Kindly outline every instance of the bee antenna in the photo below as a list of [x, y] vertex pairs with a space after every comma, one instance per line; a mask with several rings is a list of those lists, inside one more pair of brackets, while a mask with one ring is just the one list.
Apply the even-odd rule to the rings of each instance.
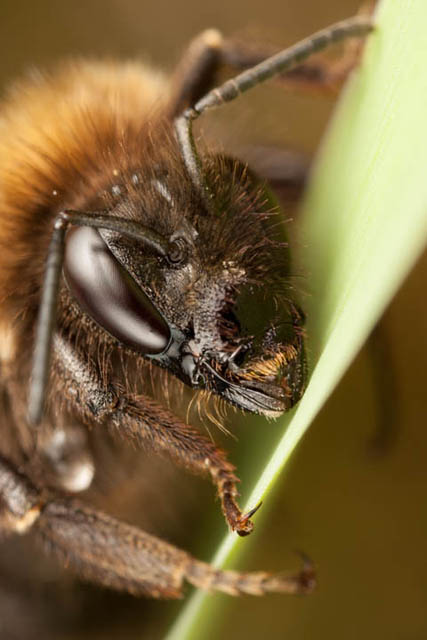
[[330, 45], [351, 37], [361, 37], [374, 30], [374, 24], [372, 18], [365, 16], [356, 16], [349, 19], [338, 22], [318, 32], [237, 75], [207, 93], [191, 107], [186, 109], [175, 121], [175, 130], [182, 157], [187, 170], [194, 185], [198, 190], [204, 202], [210, 210], [213, 206], [213, 195], [202, 173], [202, 163], [196, 147], [192, 130], [193, 121], [209, 109], [216, 108], [235, 99], [243, 93], [257, 86], [275, 75], [288, 71], [304, 62], [309, 56], [322, 50]]

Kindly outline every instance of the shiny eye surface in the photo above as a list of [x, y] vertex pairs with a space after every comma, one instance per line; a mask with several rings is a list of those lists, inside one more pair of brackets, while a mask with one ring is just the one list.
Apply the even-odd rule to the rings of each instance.
[[110, 251], [97, 230], [90, 227], [76, 227], [69, 231], [66, 237], [64, 265], [64, 274], [68, 287], [82, 309], [110, 334], [125, 344], [147, 355], [155, 355], [163, 352], [168, 346], [170, 339], [170, 330], [166, 322], [124, 267], [120, 264]]

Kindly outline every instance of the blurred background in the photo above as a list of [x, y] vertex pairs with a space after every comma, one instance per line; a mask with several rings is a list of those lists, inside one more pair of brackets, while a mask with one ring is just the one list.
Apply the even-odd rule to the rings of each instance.
[[[387, 350], [382, 371], [373, 348], [364, 348], [308, 433], [274, 491], [269, 495], [257, 517], [257, 526], [239, 559], [242, 568], [280, 570], [299, 566], [294, 550], [303, 549], [317, 562], [320, 585], [314, 594], [305, 598], [270, 596], [262, 599], [210, 596], [217, 611], [215, 627], [202, 638], [250, 639], [261, 635], [273, 639], [381, 639], [417, 640], [427, 637], [427, 512], [427, 447], [425, 373], [427, 366], [426, 331], [427, 322], [426, 281], [427, 256], [422, 258], [384, 315], [380, 340], [373, 345]], [[0, 86], [4, 86], [30, 68], [51, 66], [57, 60], [71, 56], [141, 58], [169, 72], [190, 38], [207, 27], [217, 27], [227, 34], [253, 32], [262, 40], [284, 46], [334, 21], [357, 12], [359, 0], [272, 0], [196, 1], [90, 0], [74, 2], [5, 0], [0, 3]], [[82, 584], [37, 552], [30, 539], [9, 541], [0, 546], [0, 640], [50, 638], [64, 640], [129, 638], [162, 639], [184, 603], [147, 602]], [[208, 561], [226, 531], [210, 484], [174, 471], [167, 461], [153, 462], [112, 441], [102, 455], [114, 470], [101, 469], [99, 483], [87, 499], [114, 514], [163, 536]], [[333, 107], [333, 100], [285, 92], [276, 87], [263, 87], [221, 117], [235, 141], [283, 144], [311, 155], [316, 149]], [[243, 495], [247, 495], [260, 469], [256, 451], [278, 440], [281, 425], [247, 418], [238, 421], [232, 413], [228, 425], [237, 437], [236, 441], [214, 432], [240, 470]], [[371, 446], [387, 412], [393, 417], [383, 448]], [[382, 384], [392, 364], [396, 385], [384, 404]], [[310, 291], [309, 276], [301, 285], [304, 293]], [[298, 216], [293, 223], [297, 236]]]

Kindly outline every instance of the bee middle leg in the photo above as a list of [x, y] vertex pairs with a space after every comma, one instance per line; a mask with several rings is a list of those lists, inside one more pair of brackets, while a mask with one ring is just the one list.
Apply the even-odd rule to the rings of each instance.
[[57, 392], [62, 395], [65, 401], [70, 400], [70, 409], [74, 404], [77, 396], [82, 421], [87, 424], [95, 422], [106, 424], [114, 429], [123, 436], [132, 439], [142, 446], [150, 446], [154, 451], [168, 455], [180, 465], [197, 474], [209, 474], [218, 492], [225, 518], [231, 529], [243, 537], [252, 531], [254, 525], [250, 519], [255, 510], [243, 514], [237, 503], [238, 492], [236, 486], [239, 481], [234, 472], [235, 468], [227, 459], [226, 454], [209, 439], [202, 435], [198, 430], [182, 421], [154, 400], [146, 396], [129, 395], [103, 383], [94, 363], [80, 357], [72, 346], [62, 337], [56, 334], [54, 342], [55, 363], [54, 368], [59, 374], [56, 381]]
[[294, 593], [309, 593], [315, 585], [315, 576], [311, 564], [305, 560], [301, 571], [294, 575], [274, 575], [264, 572], [241, 573], [233, 571], [222, 571], [196, 559], [184, 551], [135, 527], [131, 526], [73, 499], [56, 494], [41, 491], [24, 475], [16, 470], [10, 462], [0, 456], [0, 534], [23, 534], [31, 530], [42, 543], [44, 547], [85, 579], [121, 591], [158, 598], [180, 598], [185, 580], [198, 588], [219, 590], [232, 595], [246, 594], [259, 595], [269, 592]]

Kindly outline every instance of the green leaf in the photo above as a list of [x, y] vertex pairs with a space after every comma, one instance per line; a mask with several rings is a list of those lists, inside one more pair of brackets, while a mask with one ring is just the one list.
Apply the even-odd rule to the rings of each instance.
[[[377, 16], [377, 29], [369, 40], [361, 66], [346, 89], [322, 148], [307, 198], [303, 219], [304, 269], [308, 275], [312, 294], [308, 310], [309, 350], [313, 356], [312, 376], [303, 398], [292, 415], [284, 420], [284, 434], [273, 451], [266, 456], [265, 467], [248, 500], [248, 507], [257, 504], [276, 481], [298, 443], [342, 376], [424, 247], [427, 239], [427, 39], [424, 31], [427, 20], [427, 3], [423, 0], [386, 0], [380, 6]], [[198, 592], [188, 600], [166, 639], [179, 640], [204, 637], [204, 632], [218, 623], [218, 608], [213, 606], [214, 598]], [[231, 560], [242, 546], [235, 534], [228, 534], [212, 561], [218, 567]]]

